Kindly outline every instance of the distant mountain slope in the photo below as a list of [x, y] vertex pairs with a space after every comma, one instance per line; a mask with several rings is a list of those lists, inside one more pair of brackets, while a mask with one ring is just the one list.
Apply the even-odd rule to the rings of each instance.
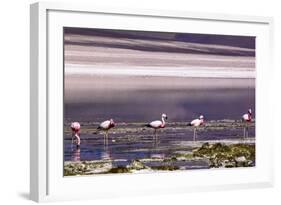
[[[152, 41], [164, 42], [175, 42], [175, 44], [186, 43], [194, 43], [210, 45], [216, 45], [227, 46], [252, 49], [249, 51], [241, 53], [235, 53], [235, 55], [251, 56], [255, 56], [255, 37], [247, 36], [235, 36], [225, 35], [203, 34], [181, 33], [155, 32], [139, 31], [108, 30], [104, 29], [70, 28], [64, 28], [65, 35], [74, 35], [91, 36], [109, 38], [113, 38], [121, 40], [126, 40], [131, 39], [136, 41], [141, 40], [145, 42]], [[203, 53], [207, 52], [187, 49], [177, 48], [169, 48], [168, 52], [186, 52]], [[165, 50], [165, 47], [159, 48], [156, 47], [152, 48], [144, 48], [140, 45], [133, 47], [134, 49], [154, 51]], [[222, 50], [218, 50], [216, 54], [227, 55], [232, 55], [231, 53], [225, 52], [225, 54]], [[123, 45], [115, 45], [117, 46], [127, 48], [133, 48]], [[65, 43], [78, 43], [76, 42], [66, 41]]]

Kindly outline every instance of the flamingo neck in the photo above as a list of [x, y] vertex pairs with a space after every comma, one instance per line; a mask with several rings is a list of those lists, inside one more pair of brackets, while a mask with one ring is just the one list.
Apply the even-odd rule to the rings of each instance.
[[251, 121], [252, 120], [252, 116], [249, 112], [248, 114], [248, 120]]
[[79, 146], [80, 146], [80, 138], [78, 133], [75, 134], [76, 140], [76, 145]]
[[163, 117], [162, 118], [162, 126], [165, 126], [165, 121]]
[[115, 124], [114, 123], [110, 123], [109, 128], [111, 128], [115, 127]]

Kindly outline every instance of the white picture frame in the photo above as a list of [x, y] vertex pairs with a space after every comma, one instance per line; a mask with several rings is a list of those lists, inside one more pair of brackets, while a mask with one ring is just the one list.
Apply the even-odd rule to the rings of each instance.
[[[270, 78], [273, 74], [272, 58], [273, 34], [273, 19], [269, 17], [250, 16], [174, 11], [149, 10], [119, 8], [98, 8], [91, 4], [51, 3], [44, 2], [31, 4], [30, 27], [30, 63], [31, 67], [30, 78], [30, 116], [31, 122], [30, 133], [30, 198], [36, 202], [57, 200], [90, 199], [120, 196], [125, 197], [131, 195], [174, 193], [193, 191], [215, 190], [273, 186], [273, 133], [270, 129], [271, 125], [266, 119], [273, 118], [270, 99], [274, 96], [270, 91], [271, 87]], [[167, 173], [106, 176], [74, 177], [63, 177], [62, 148], [62, 125], [61, 121], [63, 105], [62, 100], [62, 71], [57, 71], [52, 68], [63, 68], [62, 37], [62, 26], [112, 28], [124, 28], [163, 31], [168, 29], [181, 30], [183, 25], [194, 25], [192, 32], [250, 35], [249, 34], [257, 36], [256, 95], [256, 111], [258, 118], [256, 124], [257, 142], [257, 167], [249, 169], [245, 168], [232, 170], [205, 170]], [[79, 187], [79, 190], [72, 190], [74, 184]], [[92, 24], [94, 19], [98, 19], [98, 23]], [[61, 132], [61, 136], [56, 135]], [[154, 27], [156, 22], [158, 26]], [[267, 134], [266, 138], [262, 137]]]

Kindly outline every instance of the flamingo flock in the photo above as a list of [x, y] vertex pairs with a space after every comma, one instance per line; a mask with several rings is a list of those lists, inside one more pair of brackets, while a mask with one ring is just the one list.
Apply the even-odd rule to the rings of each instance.
[[[163, 113], [161, 116], [161, 120], [150, 121], [152, 122], [145, 124], [145, 127], [148, 127], [154, 129], [154, 135], [153, 137], [156, 142], [158, 140], [157, 135], [157, 130], [165, 128], [166, 120], [168, 119], [167, 115]], [[103, 130], [104, 134], [104, 145], [107, 146], [108, 144], [108, 134], [110, 129], [115, 127], [116, 125], [113, 119], [110, 119], [105, 121], [101, 122], [97, 128], [97, 130], [96, 134]], [[72, 122], [70, 128], [71, 126], [72, 134], [72, 144], [75, 144], [79, 149], [81, 141], [80, 136], [80, 129], [81, 127], [79, 122]], [[249, 131], [248, 126], [251, 121], [252, 123], [252, 112], [250, 108], [246, 114], [242, 115], [242, 121], [244, 124], [244, 132], [243, 139], [249, 137]], [[196, 141], [197, 137], [197, 128], [203, 125], [204, 125], [204, 116], [200, 115], [198, 119], [195, 119], [186, 125], [194, 127], [193, 136], [193, 141]]]

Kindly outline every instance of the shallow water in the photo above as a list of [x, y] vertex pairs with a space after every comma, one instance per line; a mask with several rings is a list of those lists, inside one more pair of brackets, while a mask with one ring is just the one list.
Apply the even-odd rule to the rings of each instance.
[[[109, 159], [114, 160], [114, 166], [127, 166], [132, 160], [139, 159], [164, 159], [173, 156], [177, 153], [186, 153], [191, 152], [194, 146], [192, 146], [193, 134], [193, 128], [184, 126], [182, 124], [175, 127], [175, 125], [169, 125], [158, 133], [158, 140], [155, 140], [153, 136], [153, 131], [149, 128], [143, 128], [138, 125], [128, 125], [126, 130], [126, 124], [123, 124], [118, 127], [111, 129], [109, 136], [109, 142], [108, 147], [104, 145], [103, 133], [95, 134], [91, 133], [94, 126], [85, 126], [86, 133], [81, 132], [81, 146], [78, 150], [71, 142], [71, 132], [65, 132], [64, 145], [64, 157], [65, 161], [103, 160]], [[198, 129], [197, 134], [197, 141], [220, 140], [235, 140], [243, 142], [243, 126], [239, 123], [234, 126], [229, 122], [226, 127], [222, 127], [209, 125], [203, 128]], [[199, 161], [195, 161], [175, 162], [178, 163], [183, 163], [175, 165], [186, 169], [208, 168], [207, 162], [203, 160]], [[249, 137], [253, 138], [255, 135], [255, 128], [253, 123], [249, 129]], [[147, 162], [147, 165], [152, 166], [158, 165], [161, 163], [155, 162]]]
[[[250, 108], [255, 112], [255, 96], [254, 79], [224, 79], [178, 78], [126, 77], [99, 77], [95, 76], [74, 78], [67, 76], [66, 83], [64, 111], [65, 122], [64, 149], [64, 161], [102, 160], [112, 159], [115, 166], [126, 166], [136, 159], [166, 159], [180, 152], [191, 152], [194, 147], [190, 143], [193, 139], [193, 127], [186, 127], [187, 123], [203, 114], [207, 123], [205, 127], [199, 129], [197, 140], [203, 141], [232, 139], [237, 141], [243, 137], [243, 126], [240, 122], [243, 114]], [[93, 134], [99, 123], [110, 118], [114, 119], [117, 126], [109, 131], [109, 146], [104, 146], [103, 133]], [[167, 113], [168, 119], [166, 127], [158, 132], [158, 141], [154, 140], [152, 129], [142, 126], [153, 120], [160, 120], [161, 113]], [[70, 123], [78, 120], [81, 124], [81, 147], [77, 150], [71, 143]], [[181, 164], [174, 165], [186, 169], [208, 168], [208, 163], [203, 160], [193, 161], [177, 162]], [[255, 126], [253, 122], [248, 133], [251, 138], [255, 138]], [[227, 123], [221, 126], [222, 119]], [[223, 119], [232, 119], [227, 121]]]

